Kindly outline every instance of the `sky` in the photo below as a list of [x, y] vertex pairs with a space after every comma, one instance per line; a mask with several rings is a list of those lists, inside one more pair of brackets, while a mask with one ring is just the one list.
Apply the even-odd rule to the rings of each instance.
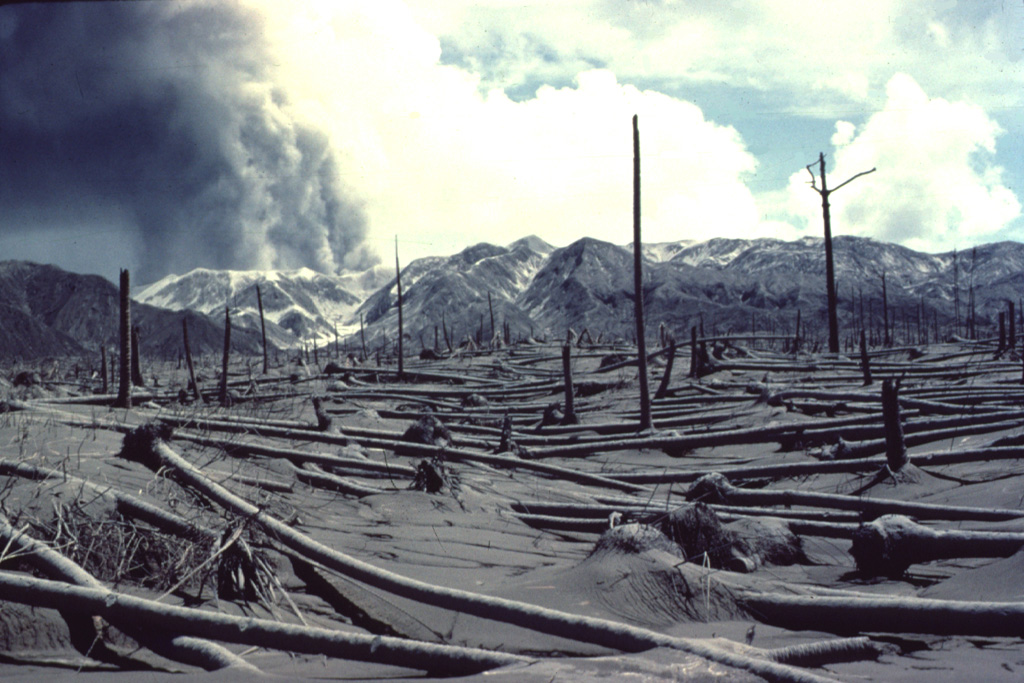
[[493, 0], [156, 1], [148, 2], [31, 3], [0, 6], [0, 257], [31, 260], [116, 279], [119, 268], [129, 268], [139, 284], [196, 268], [354, 270], [394, 258], [395, 237], [403, 263], [425, 255], [447, 255], [478, 242], [505, 244], [532, 234], [560, 247], [587, 236], [622, 244], [632, 241], [632, 116], [639, 119], [644, 242], [735, 237], [796, 238], [821, 235], [821, 203], [806, 167], [824, 154], [829, 187], [875, 167], [831, 195], [833, 234], [862, 235], [934, 253], [1004, 239], [1024, 241], [1024, 2], [1020, 0], [818, 0], [742, 0], [708, 3], [679, 0]]

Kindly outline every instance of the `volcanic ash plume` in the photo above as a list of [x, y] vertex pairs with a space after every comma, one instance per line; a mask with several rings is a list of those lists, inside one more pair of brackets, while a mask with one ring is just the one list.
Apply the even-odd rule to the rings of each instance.
[[359, 201], [348, 194], [339, 174], [339, 160], [326, 131], [290, 94], [274, 60], [260, 14], [232, 3], [174, 3], [86, 3], [25, 5], [5, 8], [0, 16], [0, 58], [5, 80], [0, 92], [0, 205], [6, 208], [9, 229], [27, 232], [52, 225], [71, 226], [84, 214], [118, 215], [125, 238], [142, 239], [142, 277], [149, 279], [199, 266], [218, 268], [293, 268], [306, 266], [322, 272], [368, 265], [372, 259], [364, 248], [365, 220]]

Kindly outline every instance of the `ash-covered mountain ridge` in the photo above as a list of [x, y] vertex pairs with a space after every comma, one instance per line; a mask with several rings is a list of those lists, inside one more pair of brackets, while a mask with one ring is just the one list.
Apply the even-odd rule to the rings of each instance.
[[[413, 348], [455, 345], [509, 332], [511, 337], [563, 337], [569, 328], [611, 338], [633, 338], [632, 247], [585, 238], [558, 249], [535, 237], [526, 237], [504, 246], [480, 243], [451, 256], [417, 259], [401, 266], [404, 331]], [[699, 323], [716, 330], [787, 329], [799, 309], [810, 332], [825, 328], [825, 258], [822, 238], [807, 237], [797, 240], [716, 238], [701, 242], [683, 241], [643, 245], [645, 310], [652, 335], [662, 323], [678, 337]], [[863, 301], [864, 315], [881, 328], [883, 274], [891, 320], [922, 316], [926, 324], [952, 328], [958, 286], [961, 324], [968, 315], [969, 293], [973, 287], [978, 328], [991, 325], [1009, 300], [1017, 302], [1024, 283], [1024, 245], [1014, 242], [987, 244], [959, 252], [931, 254], [868, 238], [841, 235], [833, 240], [841, 323], [858, 324]], [[190, 305], [211, 313], [230, 302], [251, 322], [255, 314], [254, 282], [262, 282], [265, 310], [270, 290], [276, 303], [267, 318], [287, 329], [274, 339], [282, 345], [333, 341], [335, 330], [351, 344], [375, 347], [397, 338], [397, 287], [394, 266], [381, 265], [366, 273], [329, 276], [310, 271], [251, 273], [246, 277], [225, 271], [206, 271], [224, 284], [206, 299], [199, 295], [199, 271], [169, 278], [146, 289], [143, 300], [180, 309]]]
[[[563, 338], [569, 329], [609, 339], [633, 339], [632, 247], [586, 238], [558, 249], [533, 236], [503, 246], [481, 243], [446, 257], [426, 257], [402, 264], [403, 326], [409, 354], [425, 347], [454, 348], [470, 340], [484, 342], [507, 331], [511, 338]], [[354, 351], [365, 338], [368, 351], [395, 341], [397, 333], [397, 287], [394, 264], [382, 264], [363, 272], [329, 275], [306, 269], [291, 271], [237, 271], [198, 269], [134, 289], [145, 349], [176, 356], [182, 312], [191, 311], [190, 325], [203, 326], [202, 344], [215, 352], [226, 305], [240, 341], [251, 347], [259, 330], [256, 286], [260, 288], [270, 344], [282, 348], [334, 343], [336, 335]], [[821, 238], [807, 237], [797, 240], [719, 238], [643, 245], [645, 313], [650, 337], [663, 325], [678, 339], [687, 336], [691, 327], [703, 324], [707, 332], [775, 331], [789, 334], [800, 310], [806, 335], [822, 335], [826, 325], [824, 248]], [[1024, 293], [1024, 245], [1017, 242], [992, 243], [960, 251], [931, 254], [868, 238], [840, 235], [834, 241], [840, 324], [849, 331], [862, 321], [881, 329], [883, 273], [891, 322], [905, 327], [919, 318], [946, 337], [963, 331], [972, 289], [979, 333], [994, 332], [998, 314]], [[0, 355], [25, 357], [89, 352], [116, 333], [116, 287], [102, 278], [71, 274], [51, 266], [6, 262], [0, 264], [0, 295], [4, 295]], [[958, 297], [960, 326], [954, 327]]]
[[[114, 350], [118, 340], [120, 296], [118, 287], [101, 276], [70, 273], [54, 266], [18, 261], [1, 261], [0, 269], [0, 358], [26, 360], [46, 357], [99, 356], [100, 345]], [[182, 349], [182, 318], [188, 322], [191, 350], [198, 356], [215, 353], [223, 348], [224, 327], [223, 320], [190, 310], [177, 312], [139, 302], [136, 297], [132, 307], [132, 323], [140, 328], [141, 355], [153, 357], [175, 358]], [[260, 339], [253, 330], [240, 329], [232, 335], [232, 347], [242, 353], [257, 353], [260, 348]]]

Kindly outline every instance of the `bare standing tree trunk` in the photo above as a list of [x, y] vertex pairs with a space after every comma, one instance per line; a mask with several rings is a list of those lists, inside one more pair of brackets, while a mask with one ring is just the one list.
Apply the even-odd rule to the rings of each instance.
[[493, 346], [493, 344], [496, 332], [492, 299], [491, 293], [492, 292], [488, 291], [488, 303], [490, 319], [490, 337], [489, 346]]
[[102, 389], [102, 394], [108, 394], [109, 390], [107, 371], [107, 350], [105, 344], [102, 344], [100, 348], [101, 356], [101, 367]]
[[885, 435], [887, 463], [889, 470], [893, 473], [899, 472], [907, 464], [908, 460], [901, 418], [898, 394], [900, 384], [887, 377], [882, 383], [882, 403]]
[[565, 410], [562, 424], [578, 424], [579, 421], [574, 409], [574, 389], [572, 380], [571, 363], [570, 352], [571, 354], [571, 345], [567, 343], [562, 346], [562, 358], [565, 392]]
[[1016, 345], [1015, 316], [1015, 305], [1013, 301], [1008, 301], [1008, 346], [1010, 350], [1014, 349]]
[[230, 354], [230, 343], [231, 325], [229, 308], [225, 306], [225, 330], [221, 380], [219, 394], [219, 401], [221, 405], [225, 407], [229, 405], [228, 382], [228, 370]]
[[663, 376], [658, 389], [655, 394], [655, 399], [662, 399], [667, 396], [676, 353], [676, 343], [674, 338], [670, 337], [665, 369]]
[[873, 382], [870, 367], [870, 362], [867, 350], [866, 335], [865, 330], [862, 329], [860, 335], [860, 346], [861, 364], [864, 381], [864, 386], [870, 386]]
[[145, 386], [144, 380], [141, 371], [141, 367], [139, 350], [140, 342], [140, 332], [138, 326], [133, 326], [131, 336], [131, 377], [133, 386]]
[[954, 325], [954, 335], [960, 335], [960, 306], [958, 266], [957, 252], [954, 248], [952, 258], [953, 279], [954, 297], [954, 312], [955, 316]]
[[397, 236], [395, 236], [395, 245], [396, 277], [398, 304], [398, 337], [397, 344], [398, 366], [398, 377], [400, 380], [404, 379], [404, 360], [403, 339], [404, 335], [403, 322], [403, 306], [398, 249]]
[[968, 304], [968, 335], [971, 340], [977, 340], [976, 319], [974, 282], [976, 265], [976, 247], [972, 249], [971, 271], [969, 281]]
[[795, 334], [793, 344], [793, 349], [794, 353], [799, 352], [801, 340], [801, 310], [798, 308], [795, 327]]
[[633, 220], [634, 234], [634, 283], [636, 328], [640, 393], [640, 426], [642, 430], [653, 428], [651, 409], [651, 401], [648, 384], [643, 301], [642, 271], [641, 222], [640, 148], [639, 141], [638, 116], [634, 115], [633, 119], [634, 175]]
[[199, 389], [195, 374], [193, 360], [190, 348], [188, 333], [187, 318], [182, 317], [183, 341], [185, 357], [191, 383], [196, 402], [205, 401]]
[[121, 269], [120, 274], [120, 350], [119, 375], [119, 391], [114, 406], [124, 408], [132, 408], [131, 357], [131, 321], [130, 298], [130, 281], [128, 269]]
[[367, 355], [365, 335], [363, 320], [363, 315], [364, 314], [360, 313], [360, 333], [362, 352], [362, 358], [364, 361], [367, 359]]
[[261, 327], [263, 358], [263, 374], [267, 374], [268, 370], [268, 359], [264, 310], [262, 302], [261, 291], [259, 286], [257, 283], [256, 288], [257, 298]]
[[822, 197], [822, 205], [824, 228], [824, 236], [826, 259], [826, 279], [828, 303], [829, 340], [829, 353], [839, 353], [839, 342], [836, 286], [835, 282], [829, 199], [830, 194], [858, 177], [874, 172], [875, 168], [858, 174], [850, 178], [831, 190], [827, 186], [824, 156], [821, 152], [818, 161], [820, 174], [821, 187], [816, 186], [817, 180], [811, 170], [812, 163], [806, 167], [812, 178], [811, 187]]
[[889, 318], [889, 314], [887, 300], [887, 292], [885, 272], [881, 273], [882, 291], [883, 314], [884, 326], [884, 338], [883, 345], [887, 347], [891, 346], [892, 340], [890, 335]]

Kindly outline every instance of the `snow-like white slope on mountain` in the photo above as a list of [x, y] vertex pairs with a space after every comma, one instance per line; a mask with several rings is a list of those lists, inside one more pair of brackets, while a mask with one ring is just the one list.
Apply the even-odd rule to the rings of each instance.
[[[346, 322], [367, 293], [363, 289], [362, 296], [352, 293], [341, 284], [343, 280], [304, 268], [292, 271], [244, 271], [197, 269], [180, 276], [169, 276], [143, 289], [137, 296], [138, 300], [174, 310], [190, 309], [209, 314], [219, 313], [227, 305], [234, 315], [246, 320], [259, 319], [256, 286], [260, 287], [266, 320], [291, 332], [296, 337], [292, 342], [311, 337], [325, 339], [333, 338], [334, 328]], [[358, 274], [352, 281], [373, 287], [377, 280], [372, 272]]]
[[[406, 336], [414, 340], [432, 339], [437, 326], [462, 338], [485, 327], [489, 334], [492, 309], [498, 331], [507, 323], [525, 332], [564, 334], [566, 326], [626, 327], [632, 310], [632, 248], [586, 239], [558, 249], [535, 237], [526, 237], [503, 247], [481, 242], [454, 255], [421, 258], [401, 264]], [[397, 318], [394, 262], [386, 262], [365, 271], [327, 275], [304, 269], [296, 271], [214, 271], [201, 268], [181, 276], [170, 276], [143, 289], [137, 299], [159, 306], [222, 315], [225, 304], [247, 325], [257, 324], [255, 285], [260, 284], [267, 318], [275, 327], [267, 332], [280, 344], [295, 345], [315, 339], [323, 343], [358, 332], [361, 317], [369, 335], [395, 339]], [[644, 245], [644, 278], [651, 295], [652, 315], [682, 326], [701, 311], [731, 310], [735, 324], [748, 320], [752, 311], [763, 310], [765, 315], [801, 306], [806, 314], [822, 305], [825, 267], [823, 239], [810, 235], [798, 240], [716, 238], [702, 242], [679, 241]], [[886, 276], [890, 303], [898, 310], [924, 305], [948, 316], [954, 298], [953, 253], [927, 254], [867, 238], [838, 235], [833, 242], [840, 302], [880, 300], [882, 273]], [[959, 252], [956, 258], [962, 306], [972, 281], [978, 294], [980, 314], [990, 315], [1024, 289], [1024, 245], [1006, 241]]]

